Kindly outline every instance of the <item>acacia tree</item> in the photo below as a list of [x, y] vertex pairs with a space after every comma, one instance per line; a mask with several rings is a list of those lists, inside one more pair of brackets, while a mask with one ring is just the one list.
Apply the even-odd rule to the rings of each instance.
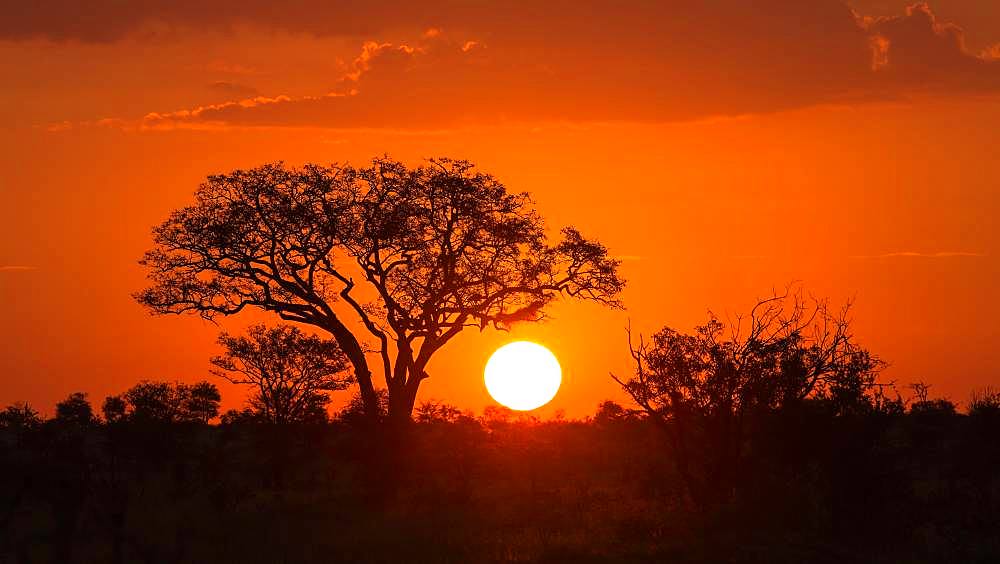
[[329, 392], [346, 389], [351, 381], [345, 372], [348, 364], [345, 356], [336, 342], [305, 334], [296, 327], [285, 325], [269, 328], [262, 324], [249, 327], [246, 336], [236, 337], [222, 332], [218, 341], [225, 349], [225, 353], [210, 360], [220, 369], [212, 372], [234, 383], [250, 385], [255, 388], [249, 399], [250, 407], [260, 416], [273, 423], [281, 424], [323, 417], [329, 400]]
[[694, 334], [684, 334], [667, 327], [656, 333], [648, 343], [640, 337], [638, 345], [629, 342], [635, 373], [627, 379], [611, 376], [653, 421], [662, 425], [667, 432], [677, 470], [693, 503], [704, 508], [724, 501], [735, 492], [746, 447], [749, 421], [758, 416], [812, 402], [838, 415], [869, 409], [890, 409], [896, 404], [885, 398], [877, 378], [884, 363], [853, 340], [848, 316], [849, 304], [839, 311], [831, 311], [825, 300], [805, 299], [800, 291], [782, 293], [759, 301], [747, 316], [737, 316], [728, 327], [713, 313], [706, 324], [696, 328]]
[[209, 177], [196, 193], [194, 205], [178, 210], [153, 231], [155, 246], [142, 259], [153, 285], [135, 296], [155, 314], [194, 312], [207, 318], [235, 314], [250, 306], [277, 313], [283, 319], [316, 326], [331, 334], [350, 361], [368, 416], [377, 417], [379, 405], [370, 359], [382, 375], [389, 395], [389, 416], [408, 421], [421, 382], [428, 377], [427, 367], [433, 355], [465, 328], [504, 328], [515, 322], [541, 320], [545, 307], [560, 295], [595, 301], [617, 308], [624, 283], [618, 273], [619, 262], [608, 255], [606, 248], [569, 227], [562, 230], [559, 242], [549, 243], [544, 224], [526, 193], [509, 193], [502, 183], [465, 161], [437, 158], [413, 169], [388, 158], [377, 158], [367, 167], [309, 165], [292, 169], [280, 163]]

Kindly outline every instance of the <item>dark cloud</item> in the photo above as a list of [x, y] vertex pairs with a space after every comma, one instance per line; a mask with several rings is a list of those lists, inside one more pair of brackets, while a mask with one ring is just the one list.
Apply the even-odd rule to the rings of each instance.
[[[1000, 4], [994, 0], [926, 0], [938, 18], [960, 24], [963, 29], [963, 35], [971, 50], [978, 53], [1000, 40]], [[917, 0], [846, 0], [858, 13], [873, 16], [893, 16], [904, 13], [906, 8], [913, 5]]]
[[251, 0], [234, 11], [214, 7], [189, 13], [169, 4], [116, 16], [112, 29], [127, 29], [124, 23], [158, 19], [178, 25], [231, 25], [243, 21], [269, 27], [318, 34], [357, 34], [383, 38], [405, 28], [404, 37], [423, 37], [415, 42], [366, 42], [353, 66], [329, 92], [303, 98], [263, 97], [147, 116], [142, 127], [279, 126], [434, 128], [530, 121], [634, 121], [657, 122], [769, 112], [827, 103], [856, 103], [929, 91], [937, 93], [995, 92], [1000, 86], [1000, 62], [968, 52], [960, 28], [938, 20], [925, 4], [914, 5], [898, 16], [861, 17], [840, 0], [715, 0], [703, 2], [639, 2], [628, 4], [606, 0], [569, 0], [491, 2], [467, 0], [432, 0], [415, 9], [389, 3], [293, 2], [279, 9]]
[[962, 29], [954, 24], [939, 21], [926, 3], [920, 3], [907, 8], [904, 15], [869, 19], [865, 21], [865, 26], [876, 42], [881, 60], [878, 68], [880, 77], [893, 84], [911, 90], [926, 90], [952, 92], [959, 91], [980, 91], [991, 92], [1000, 89], [1000, 64], [991, 57], [971, 54], [966, 47]]

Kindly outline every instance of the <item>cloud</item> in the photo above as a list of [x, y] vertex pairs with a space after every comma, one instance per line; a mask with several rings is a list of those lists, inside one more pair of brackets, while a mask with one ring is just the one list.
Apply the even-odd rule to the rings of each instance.
[[[915, 4], [896, 17], [862, 17], [838, 0], [784, 0], [640, 3], [624, 6], [610, 0], [478, 2], [432, 0], [420, 10], [382, 3], [361, 4], [293, 2], [272, 20], [263, 17], [257, 1], [233, 12], [181, 13], [162, 7], [158, 12], [135, 8], [129, 21], [153, 18], [200, 26], [233, 26], [236, 17], [259, 26], [313, 34], [417, 37], [415, 41], [366, 41], [348, 72], [334, 79], [330, 91], [302, 97], [233, 95], [234, 101], [181, 110], [152, 112], [133, 128], [144, 129], [231, 127], [292, 127], [442, 129], [474, 125], [552, 122], [664, 122], [772, 112], [824, 104], [856, 104], [928, 93], [947, 95], [1000, 93], [1000, 60], [967, 51], [959, 27], [938, 20], [926, 4]], [[124, 16], [114, 16], [116, 30]]]
[[850, 258], [863, 259], [907, 258], [944, 258], [967, 257], [983, 257], [987, 256], [986, 254], [974, 252], [957, 251], [935, 252], [924, 252], [903, 251], [899, 252], [893, 252], [875, 255], [855, 255]]
[[37, 266], [17, 265], [0, 265], [0, 272], [19, 272], [26, 271], [37, 270]]
[[899, 16], [867, 19], [863, 24], [878, 45], [885, 62], [878, 69], [878, 76], [891, 85], [908, 89], [953, 92], [978, 91], [995, 92], [1000, 89], [1000, 63], [990, 53], [972, 54], [966, 47], [962, 29], [954, 24], [940, 21], [926, 3], [918, 3], [907, 8], [904, 14]]
[[[249, 126], [272, 126], [303, 127], [314, 125], [310, 107], [323, 104], [327, 98], [336, 98], [342, 95], [332, 94], [323, 96], [294, 98], [284, 95], [269, 97], [260, 96], [232, 102], [202, 106], [188, 110], [180, 110], [161, 113], [152, 111], [136, 122], [131, 121], [96, 123], [126, 129], [153, 130], [190, 129], [203, 129], [224, 128], [228, 126], [244, 127]], [[269, 120], [268, 114], [280, 113], [281, 119]]]

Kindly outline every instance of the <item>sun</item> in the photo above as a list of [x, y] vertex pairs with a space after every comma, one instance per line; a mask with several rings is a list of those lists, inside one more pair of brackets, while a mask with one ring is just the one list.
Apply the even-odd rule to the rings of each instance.
[[527, 341], [516, 341], [507, 344], [496, 350], [487, 362], [485, 369], [485, 385], [491, 397], [499, 403], [511, 409], [523, 411], [533, 410], [549, 402], [556, 395], [561, 383], [561, 367], [554, 354], [542, 345]]

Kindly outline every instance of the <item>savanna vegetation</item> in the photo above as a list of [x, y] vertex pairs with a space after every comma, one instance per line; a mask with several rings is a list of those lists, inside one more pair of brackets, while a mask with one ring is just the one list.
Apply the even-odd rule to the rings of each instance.
[[[540, 421], [493, 407], [477, 417], [441, 403], [420, 404], [406, 435], [369, 425], [356, 406], [328, 419], [315, 417], [279, 424], [254, 407], [205, 423], [219, 399], [196, 401], [188, 389], [174, 384], [142, 383], [104, 403], [103, 414], [94, 413], [84, 394], [69, 396], [46, 421], [27, 405], [10, 405], [0, 415], [0, 562], [995, 562], [1000, 550], [1000, 441], [1000, 393], [980, 391], [965, 414], [945, 399], [914, 399], [910, 404], [866, 402], [842, 412], [823, 399], [807, 399], [793, 409], [757, 413], [742, 434], [738, 473], [715, 484], [697, 481], [697, 496], [672, 447], [678, 422], [663, 422], [613, 402], [606, 402], [588, 419]], [[688, 469], [717, 469], [712, 442], [686, 451]]]

